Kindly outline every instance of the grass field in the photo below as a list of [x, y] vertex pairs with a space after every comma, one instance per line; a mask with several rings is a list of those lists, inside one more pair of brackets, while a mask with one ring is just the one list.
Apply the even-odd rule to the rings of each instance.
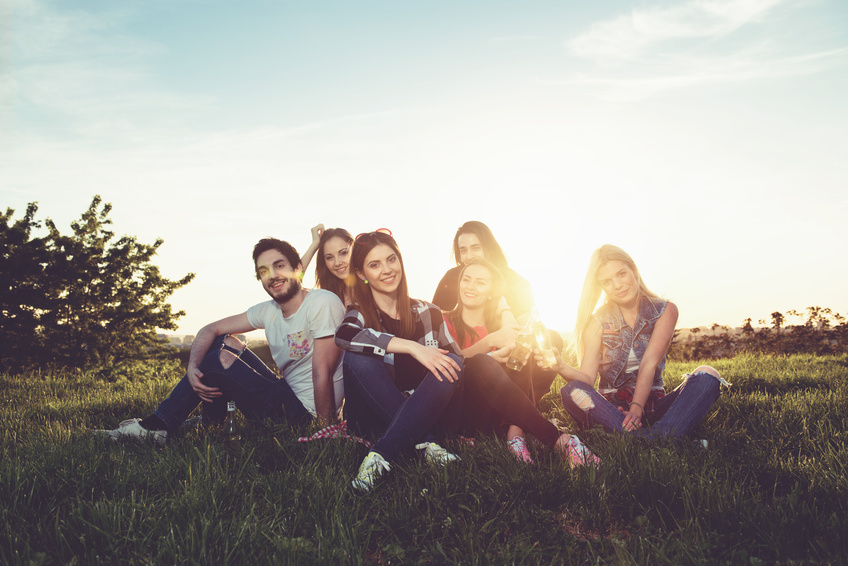
[[[90, 435], [93, 428], [113, 428], [124, 418], [148, 415], [179, 378], [170, 368], [147, 367], [145, 380], [131, 374], [106, 382], [85, 373], [20, 377], [0, 375], [2, 448], [0, 467], [0, 564], [308, 564], [313, 563], [460, 564], [771, 564], [844, 563], [848, 557], [848, 356], [741, 357], [711, 363], [732, 383], [696, 434], [710, 443], [707, 451], [693, 444], [645, 447], [631, 439], [589, 432], [583, 438], [602, 460], [600, 467], [571, 470], [545, 450], [533, 445], [535, 465], [522, 465], [508, 455], [502, 442], [482, 437], [475, 447], [457, 448], [462, 460], [440, 470], [411, 459], [398, 462], [372, 493], [357, 495], [349, 484], [366, 449], [353, 441], [337, 440], [297, 443], [298, 432], [274, 425], [243, 426], [244, 451], [235, 457], [224, 449], [220, 430], [194, 430], [171, 439], [163, 450], [144, 442], [116, 445]], [[571, 425], [554, 394], [542, 401], [547, 413]], [[691, 364], [669, 363], [665, 377], [672, 388]]]

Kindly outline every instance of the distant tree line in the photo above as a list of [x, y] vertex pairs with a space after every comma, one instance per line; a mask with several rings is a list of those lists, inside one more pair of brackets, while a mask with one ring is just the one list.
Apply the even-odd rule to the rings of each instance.
[[112, 207], [96, 195], [88, 208], [77, 221], [71, 223], [71, 233], [63, 234], [49, 218], [43, 221], [36, 220], [37, 204], [30, 202], [22, 218], [13, 219], [15, 211], [9, 208], [0, 217], [0, 368], [10, 372], [36, 366], [55, 366], [85, 368], [109, 366], [128, 361], [146, 360], [173, 354], [157, 337], [156, 329], [177, 330], [176, 321], [185, 311], [174, 312], [167, 300], [175, 290], [188, 284], [195, 275], [190, 273], [177, 280], [167, 279], [151, 261], [163, 241], [159, 238], [152, 244], [144, 244], [129, 236], [115, 237], [108, 217]]
[[[670, 358], [685, 361], [709, 358], [726, 358], [741, 353], [754, 353], [774, 355], [804, 353], [821, 355], [848, 352], [848, 319], [829, 308], [810, 306], [803, 312], [789, 310], [784, 314], [776, 311], [771, 314], [769, 319], [759, 319], [757, 323], [765, 327], [755, 329], [752, 318], [744, 319], [740, 333], [734, 333], [727, 327], [713, 324], [705, 333], [696, 328], [689, 331], [695, 335], [687, 341], [680, 340], [680, 331], [676, 331], [669, 353]], [[797, 324], [786, 325], [788, 316], [797, 319]]]

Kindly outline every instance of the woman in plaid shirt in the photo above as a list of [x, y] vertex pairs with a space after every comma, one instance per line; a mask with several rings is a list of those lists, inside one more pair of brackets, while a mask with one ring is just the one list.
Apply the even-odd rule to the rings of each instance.
[[[440, 310], [432, 304], [409, 298], [401, 253], [389, 230], [382, 230], [358, 235], [353, 245], [351, 264], [355, 273], [354, 304], [337, 330], [335, 340], [337, 345], [344, 350], [345, 415], [349, 428], [358, 435], [380, 437], [363, 461], [353, 485], [364, 492], [370, 490], [379, 476], [390, 468], [390, 464], [400, 453], [413, 447], [421, 451], [428, 461], [442, 465], [459, 458], [437, 444], [431, 431], [444, 416], [455, 393], [459, 390], [462, 371], [462, 359], [459, 349], [446, 329]], [[458, 410], [458, 402], [454, 402], [451, 410]]]

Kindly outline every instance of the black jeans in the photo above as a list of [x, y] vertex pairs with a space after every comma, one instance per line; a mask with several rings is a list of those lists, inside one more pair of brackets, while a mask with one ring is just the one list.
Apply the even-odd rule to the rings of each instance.
[[510, 377], [501, 364], [487, 354], [479, 354], [466, 360], [463, 371], [463, 377], [465, 381], [462, 401], [462, 431], [467, 432], [477, 432], [488, 433], [495, 432], [503, 421], [520, 427], [550, 447], [554, 446], [560, 435], [556, 427], [539, 412], [534, 403]]

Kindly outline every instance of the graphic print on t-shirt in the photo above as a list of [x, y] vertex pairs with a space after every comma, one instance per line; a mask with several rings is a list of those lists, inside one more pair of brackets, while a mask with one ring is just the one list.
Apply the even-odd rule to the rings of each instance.
[[287, 335], [288, 347], [290, 351], [290, 359], [303, 359], [309, 352], [309, 343], [306, 331], [300, 331]]

